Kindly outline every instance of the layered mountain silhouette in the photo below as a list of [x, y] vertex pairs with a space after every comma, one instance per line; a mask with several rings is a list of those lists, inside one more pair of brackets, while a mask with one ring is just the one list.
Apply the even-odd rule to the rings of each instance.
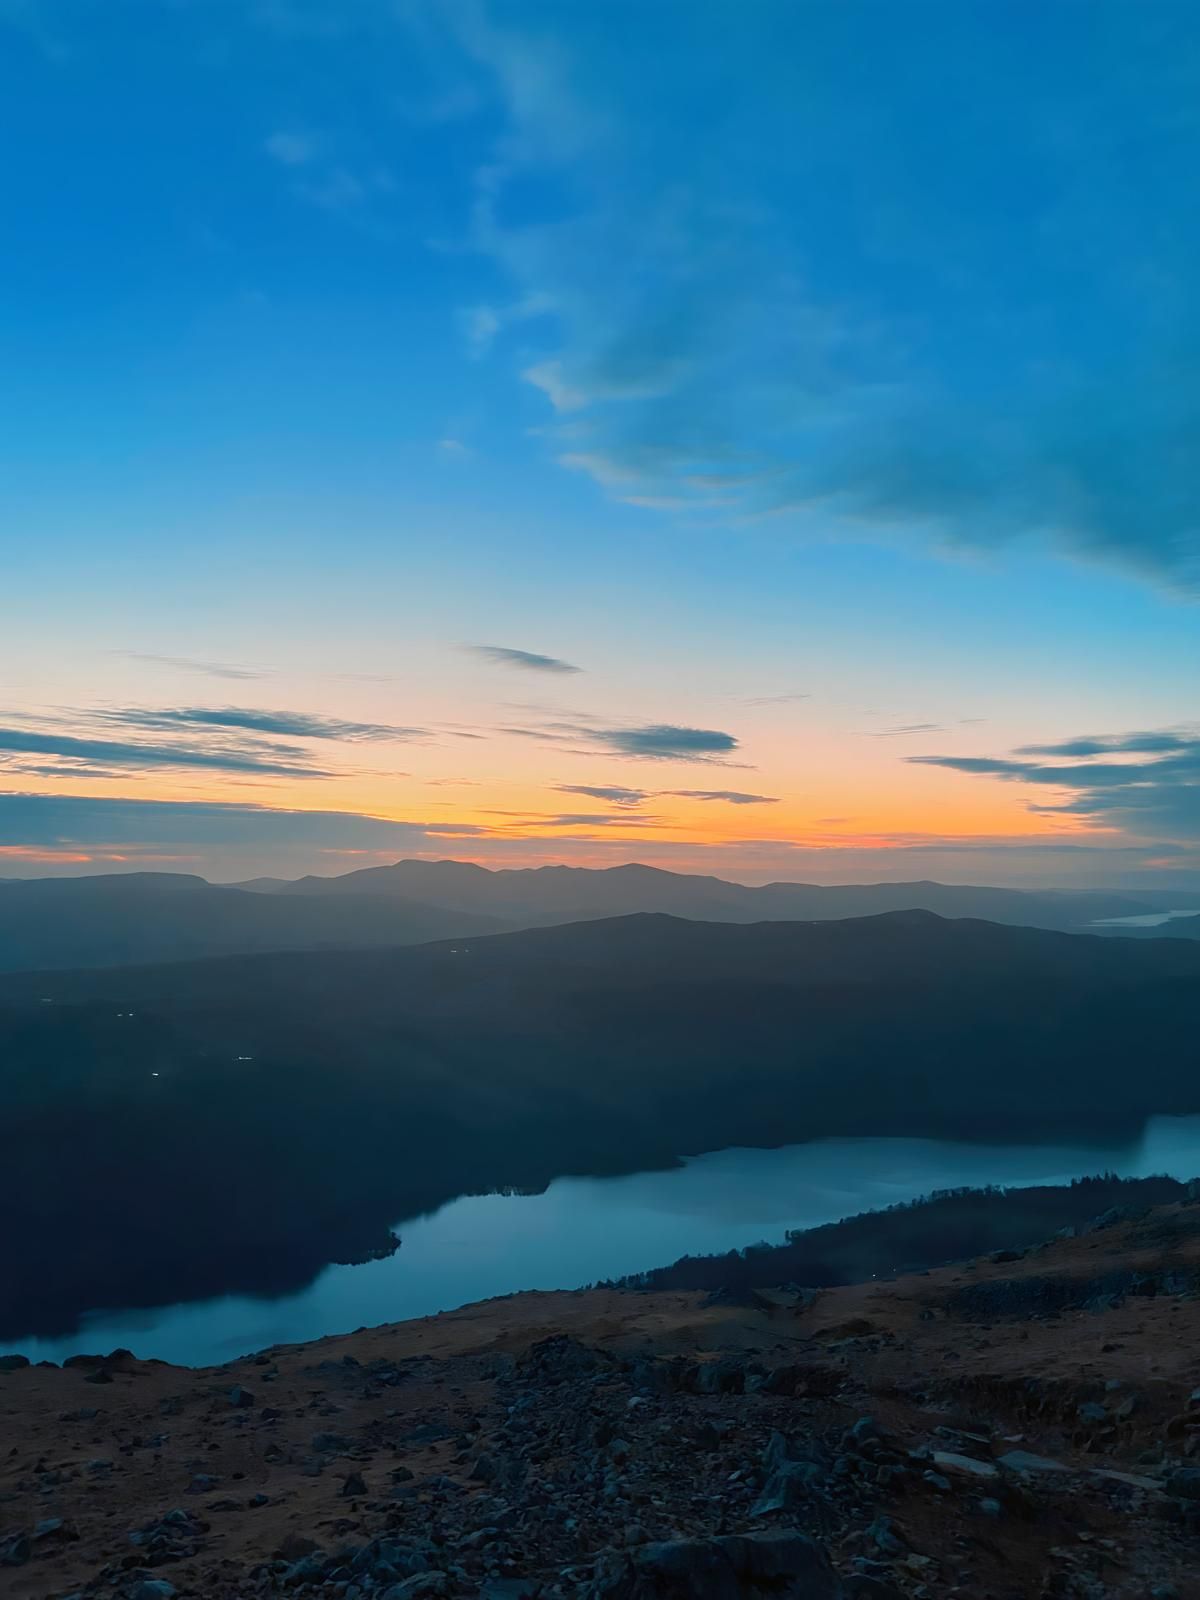
[[85, 877], [0, 882], [0, 970], [107, 966], [277, 950], [393, 946], [506, 927], [498, 918], [410, 902], [401, 896], [289, 894], [286, 899], [213, 885], [198, 876], [162, 873], [133, 873]]
[[[1135, 896], [1112, 893], [1034, 892], [922, 882], [827, 886], [779, 882], [757, 887], [634, 865], [599, 870], [563, 867], [493, 871], [464, 862], [410, 860], [328, 878], [264, 879], [223, 887], [184, 874], [138, 873], [35, 880], [0, 880], [0, 971], [102, 966], [294, 949], [363, 949], [650, 912], [710, 921], [829, 920], [920, 908], [946, 917], [973, 917], [1009, 924], [1079, 932], [1103, 920], [1191, 907], [1196, 897], [1158, 892]], [[1200, 937], [1200, 917], [1137, 932], [1148, 936]]]
[[13, 974], [0, 978], [0, 1052], [7, 1093], [0, 1139], [0, 1210], [23, 1221], [7, 1238], [0, 1330], [15, 1334], [15, 1307], [44, 1324], [69, 1320], [88, 1306], [151, 1303], [227, 1290], [294, 1288], [323, 1265], [386, 1245], [389, 1226], [458, 1194], [508, 1186], [538, 1188], [559, 1174], [634, 1171], [728, 1145], [773, 1145], [832, 1135], [912, 1135], [1055, 1142], [1135, 1135], [1149, 1114], [1200, 1112], [1200, 942], [1087, 937], [907, 911], [836, 922], [708, 923], [650, 914], [395, 949], [274, 954], [111, 970]]

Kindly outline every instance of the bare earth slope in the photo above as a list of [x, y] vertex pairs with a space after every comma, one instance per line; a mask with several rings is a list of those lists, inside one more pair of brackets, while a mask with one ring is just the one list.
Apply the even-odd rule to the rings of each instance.
[[1094, 1600], [1200, 1596], [1195, 1537], [1200, 1523], [1200, 1206], [1170, 1206], [1011, 1257], [809, 1296], [793, 1290], [762, 1291], [746, 1304], [705, 1304], [698, 1295], [603, 1291], [519, 1296], [192, 1372], [117, 1354], [58, 1368], [0, 1372], [0, 1592], [13, 1596], [229, 1597], [254, 1595], [591, 1597], [595, 1600], [744, 1596], [1072, 1596]]

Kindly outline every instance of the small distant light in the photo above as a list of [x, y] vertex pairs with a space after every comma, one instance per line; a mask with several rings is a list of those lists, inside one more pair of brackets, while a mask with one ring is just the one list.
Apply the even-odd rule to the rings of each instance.
[[151, 1071], [150, 1075], [154, 1078], [159, 1078], [159, 1071]]

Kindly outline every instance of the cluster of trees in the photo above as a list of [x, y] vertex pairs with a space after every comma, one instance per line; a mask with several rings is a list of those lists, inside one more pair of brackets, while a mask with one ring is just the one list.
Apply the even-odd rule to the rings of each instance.
[[621, 1280], [622, 1287], [661, 1290], [741, 1291], [790, 1284], [818, 1288], [902, 1275], [1003, 1250], [1021, 1250], [1066, 1229], [1081, 1229], [1098, 1216], [1116, 1207], [1146, 1208], [1185, 1199], [1189, 1185], [1165, 1176], [1124, 1179], [1108, 1173], [1053, 1186], [955, 1188], [806, 1231], [789, 1231], [783, 1244], [757, 1244], [721, 1255], [682, 1258], [671, 1265]]

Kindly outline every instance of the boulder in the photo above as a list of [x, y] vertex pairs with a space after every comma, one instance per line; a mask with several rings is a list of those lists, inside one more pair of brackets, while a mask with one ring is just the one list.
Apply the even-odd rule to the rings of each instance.
[[624, 1558], [612, 1557], [600, 1563], [590, 1600], [739, 1600], [760, 1594], [803, 1600], [841, 1600], [843, 1590], [821, 1546], [794, 1529], [778, 1532], [673, 1541], [643, 1545]]

